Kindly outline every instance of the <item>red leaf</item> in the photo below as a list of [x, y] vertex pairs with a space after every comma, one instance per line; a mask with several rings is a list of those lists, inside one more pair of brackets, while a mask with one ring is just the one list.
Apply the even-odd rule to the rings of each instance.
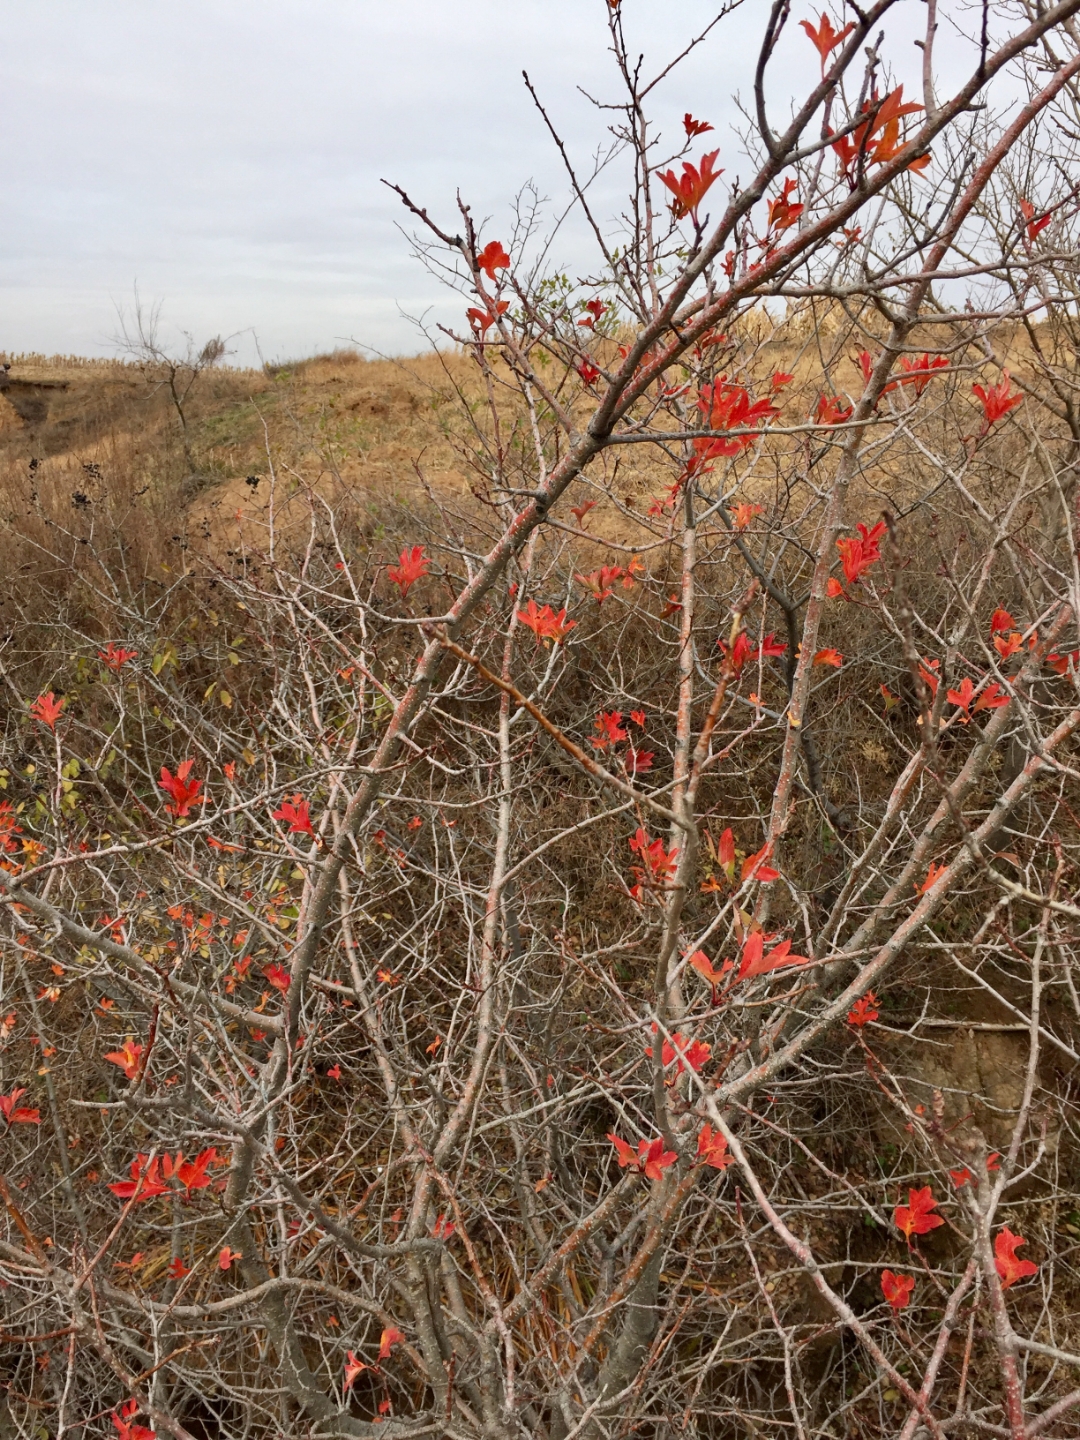
[[366, 1364], [358, 1360], [350, 1349], [347, 1353], [347, 1358], [344, 1369], [344, 1375], [343, 1392], [347, 1392], [360, 1374], [368, 1368]]
[[143, 1045], [134, 1042], [133, 1037], [128, 1037], [120, 1051], [106, 1053], [103, 1058], [119, 1066], [124, 1072], [126, 1077], [130, 1080], [134, 1079], [138, 1073], [140, 1059], [143, 1052]]
[[898, 383], [902, 385], [912, 385], [915, 391], [916, 398], [920, 397], [928, 384], [934, 373], [949, 368], [948, 358], [940, 355], [931, 360], [927, 352], [915, 359], [904, 355], [900, 359], [900, 367], [905, 373]]
[[847, 1016], [847, 1022], [854, 1027], [861, 1027], [878, 1019], [880, 1013], [877, 1008], [878, 1002], [873, 992], [869, 991], [866, 995], [858, 998], [854, 1003]]
[[155, 1440], [155, 1432], [148, 1427], [135, 1423], [131, 1417], [138, 1413], [139, 1407], [137, 1400], [131, 1397], [121, 1408], [119, 1413], [115, 1410], [111, 1412], [111, 1420], [118, 1433], [119, 1440]]
[[1002, 691], [1000, 685], [992, 683], [981, 694], [973, 707], [973, 713], [1001, 708], [1009, 703], [1010, 697]]
[[741, 880], [755, 879], [760, 883], [769, 883], [779, 877], [779, 872], [764, 863], [770, 855], [772, 850], [772, 842], [767, 842], [761, 849], [745, 859], [741, 868]]
[[756, 515], [763, 513], [763, 507], [757, 504], [741, 503], [732, 507], [732, 518], [735, 529], [744, 530]]
[[843, 663], [843, 655], [837, 650], [830, 648], [825, 648], [816, 652], [813, 661], [813, 666], [822, 665], [840, 668]]
[[715, 128], [710, 124], [696, 119], [687, 111], [683, 119], [684, 129], [688, 139], [692, 139]]
[[699, 1134], [697, 1150], [697, 1162], [722, 1171], [733, 1163], [734, 1157], [727, 1154], [727, 1140], [721, 1132], [714, 1133], [710, 1124], [706, 1123]]
[[931, 1188], [927, 1186], [920, 1189], [909, 1189], [909, 1202], [907, 1206], [898, 1205], [894, 1211], [893, 1221], [909, 1241], [913, 1235], [924, 1235], [945, 1223], [943, 1217], [932, 1213], [939, 1203], [933, 1198]]
[[207, 797], [197, 795], [203, 783], [198, 780], [188, 781], [188, 776], [194, 764], [194, 759], [187, 759], [179, 764], [174, 777], [164, 765], [161, 770], [160, 786], [170, 796], [173, 803], [165, 806], [166, 811], [179, 818], [186, 817], [190, 812], [191, 805], [195, 803], [203, 803]]
[[791, 203], [790, 196], [797, 187], [797, 182], [792, 176], [785, 180], [780, 196], [768, 201], [768, 222], [770, 230], [782, 231], [794, 225], [805, 208], [802, 203]]
[[933, 887], [942, 873], [946, 870], [947, 866], [943, 863], [931, 862], [926, 878], [921, 885], [916, 882], [914, 888], [917, 894], [925, 894]]
[[298, 793], [293, 796], [292, 802], [284, 798], [279, 809], [272, 812], [272, 818], [286, 822], [288, 826], [288, 833], [305, 833], [314, 835], [309, 813], [309, 802]]
[[838, 396], [828, 397], [821, 395], [818, 402], [816, 414], [816, 423], [830, 426], [842, 423], [849, 419], [853, 412], [853, 406], [845, 406]]
[[1026, 225], [1026, 234], [1029, 242], [1034, 241], [1041, 232], [1050, 222], [1053, 216], [1049, 211], [1038, 219], [1034, 219], [1035, 208], [1030, 201], [1025, 199], [1020, 202], [1020, 210]]
[[51, 730], [55, 730], [55, 725], [66, 703], [66, 699], [57, 700], [54, 693], [50, 691], [46, 694], [39, 695], [30, 706], [29, 712], [31, 717], [46, 725]]
[[386, 573], [391, 582], [398, 586], [404, 601], [412, 584], [427, 573], [431, 562], [424, 554], [423, 546], [413, 546], [411, 550], [407, 547], [401, 551], [398, 566], [389, 566]]
[[220, 1250], [218, 1260], [219, 1268], [223, 1271], [228, 1271], [231, 1267], [233, 1263], [243, 1258], [241, 1252], [233, 1251], [230, 1246], [225, 1246]]
[[849, 22], [841, 31], [836, 31], [829, 16], [823, 12], [817, 29], [808, 21], [804, 20], [799, 23], [818, 50], [823, 74], [827, 57], [855, 28], [854, 22]]
[[115, 672], [120, 671], [124, 664], [138, 656], [139, 651], [116, 646], [110, 641], [107, 645], [105, 650], [98, 650], [98, 658]]
[[625, 573], [622, 567], [604, 565], [597, 570], [586, 575], [576, 573], [575, 578], [589, 589], [594, 599], [600, 604], [613, 593], [612, 585]]
[[534, 631], [538, 642], [547, 645], [549, 639], [561, 644], [568, 632], [577, 622], [572, 620], [567, 621], [565, 607], [556, 615], [549, 604], [539, 610], [534, 599], [530, 599], [525, 610], [516, 611], [518, 620]]
[[16, 1087], [7, 1095], [0, 1095], [0, 1112], [8, 1126], [15, 1124], [40, 1124], [40, 1113], [38, 1109], [33, 1109], [17, 1106], [17, 1101], [26, 1091], [26, 1087]]
[[130, 1180], [108, 1185], [109, 1190], [121, 1200], [135, 1199], [142, 1202], [160, 1195], [167, 1193], [167, 1186], [163, 1184], [160, 1172], [160, 1159], [156, 1157], [151, 1164], [148, 1154], [139, 1153], [129, 1167]]
[[638, 1165], [648, 1180], [658, 1181], [662, 1179], [663, 1171], [675, 1163], [678, 1158], [677, 1152], [668, 1152], [663, 1149], [663, 1139], [659, 1137], [650, 1142], [640, 1141], [638, 1149]]
[[915, 1282], [915, 1277], [907, 1275], [897, 1274], [887, 1269], [882, 1272], [881, 1283], [882, 1294], [895, 1313], [906, 1307], [910, 1301]]
[[404, 1340], [404, 1333], [395, 1327], [388, 1327], [381, 1332], [378, 1359], [382, 1361], [388, 1358], [394, 1345]]
[[608, 1132], [606, 1136], [616, 1147], [618, 1162], [621, 1169], [631, 1166], [636, 1168], [637, 1162], [636, 1154], [632, 1146], [612, 1132]]
[[723, 172], [712, 170], [720, 150], [718, 149], [703, 156], [698, 167], [684, 160], [682, 175], [677, 178], [673, 170], [657, 173], [659, 179], [675, 197], [671, 207], [673, 216], [678, 219], [690, 214], [697, 224], [697, 209], [707, 192]]
[[810, 957], [790, 953], [791, 941], [785, 940], [776, 945], [768, 954], [764, 954], [764, 935], [760, 930], [748, 937], [743, 947], [736, 983], [781, 969], [810, 963]]
[[291, 977], [289, 971], [277, 964], [272, 964], [265, 967], [263, 971], [264, 976], [272, 986], [283, 993], [287, 993], [290, 985]]
[[1011, 381], [1008, 369], [1002, 371], [1002, 378], [997, 386], [986, 388], [979, 384], [973, 384], [972, 389], [981, 402], [984, 413], [983, 433], [987, 432], [991, 426], [1024, 400], [1023, 394], [1011, 392]]
[[997, 1236], [994, 1243], [995, 1267], [1000, 1278], [1003, 1288], [1008, 1288], [1018, 1280], [1035, 1275], [1039, 1267], [1032, 1261], [1018, 1259], [1015, 1253], [1017, 1248], [1027, 1244], [1026, 1240], [1010, 1231], [1008, 1227], [1004, 1227]]
[[500, 242], [491, 241], [476, 257], [476, 262], [478, 269], [484, 272], [493, 283], [496, 279], [495, 270], [508, 268], [510, 264], [510, 258]]
[[858, 537], [838, 539], [836, 545], [841, 557], [841, 561], [845, 576], [849, 584], [855, 583], [866, 569], [881, 559], [879, 543], [887, 528], [886, 524], [882, 521], [870, 528], [860, 522], [856, 527], [859, 533]]

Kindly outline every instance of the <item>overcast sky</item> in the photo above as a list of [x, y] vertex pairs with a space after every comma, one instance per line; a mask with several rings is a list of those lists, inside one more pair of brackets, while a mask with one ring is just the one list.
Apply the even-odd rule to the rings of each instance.
[[[394, 179], [452, 228], [458, 186], [493, 239], [508, 236], [513, 195], [527, 179], [556, 200], [565, 196], [565, 180], [520, 77], [526, 67], [580, 161], [602, 140], [604, 122], [577, 87], [609, 101], [619, 96], [607, 43], [605, 0], [103, 0], [27, 0], [5, 6], [0, 71], [4, 100], [0, 256], [0, 350], [111, 354], [119, 307], [129, 307], [136, 282], [146, 302], [164, 302], [164, 319], [198, 338], [238, 331], [236, 360], [269, 359], [303, 356], [352, 340], [390, 354], [418, 350], [423, 343], [401, 313], [446, 320], [461, 314], [410, 254], [400, 204], [378, 181]], [[658, 111], [673, 138], [685, 109], [713, 121], [729, 177], [739, 167], [729, 126], [739, 120], [731, 93], [749, 88], [751, 59], [767, 0], [746, 0], [658, 97]], [[668, 59], [716, 10], [714, 0], [624, 0], [628, 33], [655, 63]], [[792, 29], [771, 72], [777, 115], [814, 77], [817, 56], [801, 31]], [[898, 74], [916, 82], [918, 59], [910, 41], [926, 12], [919, 0], [904, 0], [894, 26]], [[570, 232], [555, 254], [570, 267], [588, 262]], [[608, 216], [618, 209], [615, 174], [600, 198]]]

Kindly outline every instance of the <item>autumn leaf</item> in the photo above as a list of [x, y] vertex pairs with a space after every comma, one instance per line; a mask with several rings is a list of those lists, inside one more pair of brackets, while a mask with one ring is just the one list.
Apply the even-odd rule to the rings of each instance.
[[179, 1280], [191, 1273], [191, 1271], [178, 1256], [172, 1258], [166, 1272], [170, 1279]]
[[410, 550], [407, 546], [401, 551], [398, 566], [387, 566], [387, 577], [398, 586], [403, 600], [407, 597], [408, 591], [415, 582], [427, 573], [431, 562], [424, 554], [423, 546], [413, 546]]
[[133, 1199], [143, 1202], [168, 1192], [168, 1188], [162, 1181], [160, 1170], [160, 1158], [156, 1157], [151, 1163], [149, 1155], [139, 1153], [129, 1167], [130, 1180], [109, 1184], [107, 1188], [121, 1200]]
[[900, 357], [900, 368], [904, 373], [897, 383], [913, 387], [917, 398], [921, 397], [930, 380], [936, 373], [949, 368], [949, 361], [947, 357], [939, 355], [931, 359], [928, 352], [917, 358], [905, 356]]
[[790, 197], [797, 187], [797, 182], [794, 177], [788, 177], [783, 184], [781, 195], [768, 201], [768, 222], [770, 230], [782, 231], [794, 225], [806, 207], [800, 203], [792, 203]]
[[135, 1422], [132, 1418], [139, 1410], [139, 1404], [135, 1398], [130, 1398], [121, 1408], [119, 1412], [113, 1410], [110, 1417], [118, 1435], [118, 1440], [156, 1440], [155, 1432], [150, 1428]]
[[686, 957], [686, 963], [704, 978], [711, 986], [715, 995], [725, 975], [731, 972], [733, 968], [733, 962], [729, 960], [724, 960], [719, 970], [715, 969], [705, 952], [699, 949]]
[[855, 28], [854, 22], [849, 22], [842, 30], [836, 31], [829, 16], [822, 12], [819, 25], [816, 29], [809, 20], [799, 22], [819, 53], [823, 76], [827, 59], [832, 50], [839, 46]]
[[853, 412], [853, 406], [845, 406], [838, 396], [827, 397], [823, 394], [819, 398], [815, 418], [817, 424], [832, 426], [848, 421]]
[[791, 940], [783, 940], [768, 953], [764, 954], [764, 935], [760, 930], [748, 937], [744, 945], [736, 978], [736, 983], [781, 969], [809, 964], [811, 958], [791, 953]]
[[684, 160], [682, 175], [677, 177], [673, 170], [656, 173], [659, 179], [675, 197], [671, 206], [673, 216], [678, 220], [689, 214], [698, 223], [697, 210], [704, 196], [723, 172], [712, 169], [720, 150], [704, 154], [698, 166]]
[[702, 134], [714, 130], [713, 126], [706, 122], [695, 119], [690, 112], [686, 112], [683, 119], [684, 130], [688, 139], [692, 139]]
[[1026, 224], [1025, 232], [1028, 241], [1033, 242], [1041, 232], [1051, 222], [1052, 216], [1050, 211], [1035, 219], [1035, 207], [1029, 200], [1023, 199], [1020, 203], [1021, 214]]
[[1002, 660], [1008, 659], [1022, 648], [1022, 636], [1016, 630], [1007, 635], [999, 634], [993, 637], [993, 646]]
[[639, 1165], [646, 1178], [655, 1181], [661, 1180], [663, 1171], [678, 1161], [677, 1153], [664, 1150], [661, 1137], [649, 1142], [647, 1147], [643, 1140], [639, 1146]]
[[861, 1027], [879, 1019], [878, 1001], [873, 992], [869, 991], [866, 995], [858, 998], [854, 1003], [847, 1016], [847, 1023], [855, 1027]]
[[[753, 879], [761, 883], [770, 883], [779, 877], [779, 872], [765, 863], [772, 851], [772, 843], [770, 840], [755, 853], [744, 860], [741, 869], [741, 879], [744, 884], [748, 879]], [[723, 836], [720, 843], [723, 844]]]
[[970, 718], [969, 709], [975, 694], [975, 686], [969, 677], [965, 677], [958, 688], [947, 690], [946, 698], [949, 703], [960, 708], [962, 713], [958, 718], [963, 724], [967, 724]]
[[1010, 613], [1002, 607], [997, 607], [993, 613], [990, 624], [990, 631], [991, 637], [996, 634], [1013, 630], [1016, 623]]
[[599, 750], [604, 750], [609, 746], [628, 739], [627, 732], [622, 725], [623, 715], [621, 711], [601, 712], [596, 715], [594, 726], [598, 733], [597, 737], [591, 740], [592, 746]]
[[187, 759], [179, 764], [174, 777], [165, 765], [161, 769], [160, 787], [171, 797], [172, 803], [165, 806], [166, 811], [179, 818], [189, 816], [191, 804], [203, 802], [207, 797], [197, 795], [203, 783], [198, 780], [189, 781], [188, 777], [194, 764], [194, 759]]
[[54, 731], [56, 723], [66, 703], [66, 699], [57, 700], [54, 693], [50, 691], [46, 694], [39, 695], [30, 706], [29, 712], [30, 716]]
[[674, 874], [677, 866], [678, 848], [674, 847], [668, 852], [661, 837], [651, 839], [641, 827], [628, 842], [632, 852], [639, 854], [643, 865], [630, 867], [637, 883], [630, 892], [640, 892], [641, 886], [647, 883], [653, 886], [660, 885]]
[[235, 1262], [243, 1259], [242, 1252], [236, 1251], [227, 1245], [220, 1250], [218, 1258], [218, 1266], [223, 1271], [228, 1271]]
[[129, 1037], [119, 1051], [109, 1052], [104, 1055], [104, 1059], [119, 1066], [124, 1072], [127, 1079], [133, 1080], [139, 1072], [140, 1061], [143, 1051], [143, 1045], [134, 1042], [133, 1037]]
[[578, 507], [570, 507], [570, 511], [575, 517], [579, 526], [584, 528], [584, 522], [589, 512], [599, 504], [599, 501], [594, 499], [584, 501], [582, 505]]
[[517, 619], [533, 631], [539, 643], [546, 645], [552, 639], [557, 645], [564, 640], [570, 628], [574, 627], [578, 622], [572, 620], [566, 621], [566, 608], [561, 609], [556, 616], [550, 604], [544, 605], [542, 609], [537, 607], [535, 600], [530, 599], [526, 608], [516, 612]]
[[404, 1340], [404, 1333], [395, 1327], [388, 1327], [381, 1332], [378, 1355], [378, 1359], [382, 1361], [388, 1358], [394, 1345]]
[[842, 567], [848, 584], [854, 584], [869, 567], [881, 559], [879, 542], [886, 532], [887, 525], [882, 521], [869, 528], [861, 522], [857, 524], [858, 536], [837, 539], [836, 547], [840, 554]]
[[734, 1158], [727, 1153], [728, 1143], [725, 1136], [718, 1131], [714, 1133], [710, 1124], [706, 1123], [699, 1133], [696, 1156], [697, 1162], [722, 1171], [734, 1162]]
[[600, 604], [613, 593], [612, 585], [625, 573], [622, 567], [604, 565], [597, 570], [586, 575], [576, 573], [575, 578], [589, 590], [593, 597]]
[[1010, 697], [1002, 691], [1000, 685], [992, 682], [981, 694], [973, 706], [972, 713], [1002, 708], [1010, 703]]
[[755, 516], [763, 513], [763, 507], [757, 504], [747, 503], [740, 503], [731, 508], [732, 520], [736, 530], [745, 530]]
[[284, 994], [288, 991], [291, 980], [290, 972], [278, 964], [272, 964], [264, 967], [263, 974], [269, 983]]
[[1024, 1238], [1014, 1234], [1008, 1227], [1004, 1227], [994, 1239], [995, 1268], [1001, 1280], [1002, 1288], [1007, 1288], [1019, 1280], [1035, 1275], [1039, 1267], [1032, 1261], [1018, 1259], [1015, 1252], [1019, 1247], [1028, 1244]]
[[200, 1152], [192, 1161], [185, 1160], [182, 1152], [177, 1152], [175, 1158], [167, 1154], [162, 1158], [161, 1171], [164, 1180], [176, 1179], [189, 1195], [196, 1190], [207, 1188], [212, 1182], [212, 1178], [208, 1173], [208, 1167], [218, 1161], [216, 1147], [210, 1147]]
[[487, 331], [509, 308], [509, 301], [498, 301], [490, 312], [474, 307], [468, 307], [466, 314], [475, 337], [482, 341]]
[[355, 1357], [354, 1352], [349, 1349], [344, 1369], [344, 1375], [343, 1392], [347, 1392], [361, 1373], [370, 1367]]
[[922, 883], [914, 882], [914, 888], [917, 894], [925, 894], [931, 889], [947, 868], [946, 864], [942, 863], [932, 862], [928, 870], [927, 875]]
[[[661, 1065], [665, 1069], [677, 1060], [676, 1076], [682, 1075], [687, 1067], [697, 1074], [711, 1054], [711, 1045], [697, 1040], [691, 1040], [677, 1031], [670, 1039], [665, 1038], [661, 1050]], [[653, 1047], [649, 1046], [644, 1049], [647, 1057], [652, 1058], [654, 1053]], [[658, 1025], [654, 1022], [652, 1029], [653, 1035], [658, 1033]]]
[[840, 668], [843, 663], [843, 655], [837, 650], [830, 648], [824, 648], [817, 651], [812, 662], [814, 666], [822, 665]]
[[919, 1189], [909, 1189], [909, 1205], [899, 1205], [894, 1209], [893, 1220], [897, 1227], [910, 1242], [913, 1235], [918, 1236], [925, 1235], [945, 1223], [943, 1217], [933, 1214], [938, 1204], [932, 1195], [931, 1187], [927, 1186]]
[[1012, 393], [1009, 370], [1005, 369], [997, 386], [984, 387], [976, 382], [971, 389], [981, 402], [984, 414], [983, 434], [987, 432], [996, 421], [1004, 417], [1009, 411], [1023, 402], [1024, 396], [1020, 393]]
[[[1065, 675], [1069, 669], [1070, 665], [1075, 669], [1080, 669], [1080, 650], [1064, 654], [1050, 653], [1045, 656], [1045, 664], [1059, 675]], [[995, 685], [990, 689], [998, 689]]]
[[496, 281], [495, 270], [508, 268], [510, 264], [510, 258], [500, 242], [491, 241], [487, 244], [483, 250], [476, 255], [477, 268], [485, 273], [492, 282]]
[[0, 1112], [7, 1126], [18, 1124], [40, 1124], [40, 1110], [18, 1106], [17, 1102], [21, 1096], [27, 1093], [25, 1087], [15, 1087], [8, 1095], [0, 1095]]
[[98, 657], [109, 669], [117, 672], [129, 661], [137, 657], [140, 652], [135, 649], [129, 649], [122, 647], [118, 647], [110, 641], [104, 650], [97, 651]]
[[897, 1274], [887, 1269], [882, 1272], [881, 1287], [883, 1295], [895, 1314], [906, 1307], [910, 1301], [915, 1282], [914, 1276]]
[[609, 1139], [615, 1145], [620, 1168], [626, 1168], [631, 1165], [636, 1168], [637, 1162], [636, 1152], [632, 1146], [612, 1132], [608, 1132], [605, 1138]]
[[636, 1153], [631, 1145], [621, 1139], [610, 1131], [606, 1136], [616, 1147], [620, 1168], [632, 1167], [638, 1170], [651, 1180], [656, 1181], [662, 1179], [663, 1171], [678, 1160], [677, 1152], [664, 1151], [662, 1138], [658, 1137], [650, 1142], [644, 1139], [639, 1142]]
[[291, 803], [286, 797], [282, 802], [278, 810], [272, 812], [272, 818], [288, 823], [288, 833], [305, 833], [314, 835], [309, 813], [309, 802], [298, 793], [293, 796]]

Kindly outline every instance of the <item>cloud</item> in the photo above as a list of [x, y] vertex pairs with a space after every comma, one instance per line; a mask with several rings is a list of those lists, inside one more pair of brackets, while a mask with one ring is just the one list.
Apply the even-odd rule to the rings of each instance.
[[[460, 225], [454, 201], [458, 188], [489, 236], [509, 236], [513, 195], [530, 178], [544, 195], [565, 201], [566, 175], [520, 77], [527, 67], [578, 163], [586, 165], [615, 116], [596, 110], [587, 97], [618, 99], [602, 0], [188, 0], [182, 5], [147, 5], [144, 0], [43, 0], [7, 10], [0, 73], [5, 95], [4, 242], [0, 250], [1, 349], [109, 354], [118, 305], [129, 304], [136, 281], [145, 300], [163, 300], [165, 320], [196, 335], [240, 331], [238, 359], [255, 359], [254, 333], [265, 356], [277, 358], [331, 348], [347, 336], [388, 353], [415, 350], [422, 342], [400, 312], [456, 321], [461, 309], [410, 255], [407, 216], [380, 179], [399, 181], [450, 229]], [[751, 79], [746, 57], [761, 27], [760, 5], [738, 9], [655, 97], [662, 130], [679, 144], [685, 108], [712, 119], [728, 165], [736, 142], [727, 127], [740, 122], [731, 91]], [[627, 4], [626, 22], [633, 46], [666, 61], [716, 12], [700, 0], [679, 5]], [[774, 80], [781, 119], [794, 83], [805, 83], [808, 58], [795, 48], [782, 52]], [[568, 227], [552, 256], [569, 267], [590, 265], [580, 228]], [[601, 220], [616, 223], [625, 183], [613, 173], [596, 188]]]

